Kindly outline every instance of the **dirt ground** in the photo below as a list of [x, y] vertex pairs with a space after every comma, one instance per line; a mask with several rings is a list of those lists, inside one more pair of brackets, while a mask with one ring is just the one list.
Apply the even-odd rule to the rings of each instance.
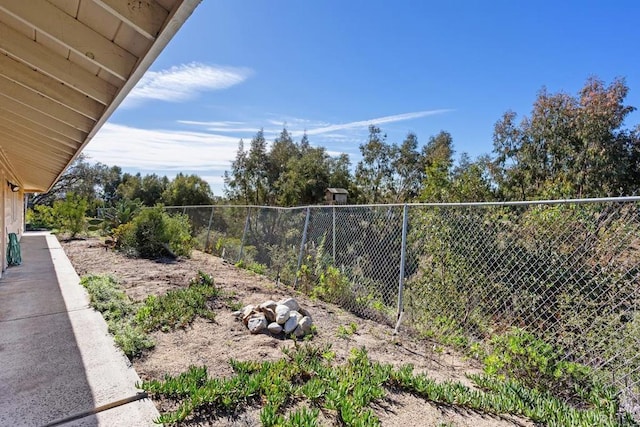
[[[453, 380], [472, 385], [464, 374], [479, 372], [479, 365], [451, 351], [436, 351], [432, 342], [411, 339], [400, 327], [400, 333], [394, 336], [391, 328], [353, 315], [336, 306], [310, 299], [283, 285], [279, 285], [265, 277], [237, 268], [219, 258], [197, 251], [191, 257], [169, 262], [128, 258], [108, 248], [98, 239], [61, 241], [66, 253], [80, 276], [91, 274], [109, 274], [117, 280], [131, 299], [139, 301], [151, 294], [158, 295], [173, 289], [183, 287], [201, 270], [214, 278], [216, 286], [224, 290], [230, 301], [247, 304], [259, 304], [267, 300], [278, 300], [291, 295], [310, 312], [318, 331], [312, 342], [317, 345], [330, 344], [338, 362], [346, 361], [351, 348], [365, 347], [372, 360], [395, 365], [413, 363], [415, 372], [424, 372], [437, 381]], [[232, 309], [221, 303], [214, 322], [198, 319], [186, 330], [152, 333], [157, 347], [131, 362], [142, 379], [162, 379], [165, 374], [177, 374], [187, 369], [190, 365], [207, 366], [211, 376], [226, 376], [232, 373], [227, 361], [232, 358], [240, 360], [276, 360], [283, 356], [280, 348], [293, 345], [290, 340], [277, 339], [265, 334], [251, 335], [243, 324], [232, 316]], [[389, 392], [388, 398], [373, 407], [385, 426], [529, 426], [534, 424], [513, 417], [499, 418], [435, 406], [410, 394]], [[211, 426], [259, 426], [259, 408], [254, 408], [235, 419], [218, 419], [205, 424]], [[352, 323], [358, 324], [354, 335], [342, 338], [338, 335], [340, 325], [347, 327]]]

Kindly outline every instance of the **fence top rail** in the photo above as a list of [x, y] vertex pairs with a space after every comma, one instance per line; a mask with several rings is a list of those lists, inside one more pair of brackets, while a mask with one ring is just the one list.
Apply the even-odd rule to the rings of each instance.
[[604, 203], [640, 202], [640, 196], [629, 196], [627, 197], [593, 198], [571, 199], [542, 200], [520, 201], [479, 202], [447, 203], [398, 203], [386, 204], [328, 205], [310, 205], [290, 207], [265, 206], [255, 205], [232, 205], [228, 204], [218, 205], [195, 205], [173, 206], [165, 206], [165, 209], [208, 208], [252, 208], [263, 209], [286, 210], [297, 210], [311, 208], [336, 208], [340, 209], [347, 208], [378, 207], [401, 207], [405, 206], [428, 207], [475, 207], [498, 206], [544, 205], [575, 204]]

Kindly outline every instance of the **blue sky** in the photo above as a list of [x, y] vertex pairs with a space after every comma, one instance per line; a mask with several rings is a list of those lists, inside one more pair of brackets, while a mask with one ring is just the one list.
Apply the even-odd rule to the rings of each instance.
[[[331, 154], [348, 153], [354, 166], [359, 159], [358, 145], [366, 141], [368, 124], [376, 124], [387, 133], [389, 142], [401, 142], [409, 131], [416, 133], [421, 144], [443, 129], [452, 134], [457, 155], [465, 151], [473, 157], [491, 152], [493, 125], [507, 109], [514, 110], [521, 117], [529, 114], [538, 91], [545, 85], [549, 91], [576, 94], [589, 76], [596, 76], [609, 83], [616, 77], [625, 77], [630, 90], [626, 103], [640, 107], [640, 24], [640, 1], [492, 1], [348, 0], [294, 1], [204, 0], [120, 107], [84, 151], [93, 161], [120, 166], [127, 172], [155, 173], [172, 177], [178, 172], [197, 173], [210, 183], [216, 196], [223, 195], [223, 175], [235, 156], [240, 137], [248, 142], [260, 127], [270, 142], [285, 124], [298, 140], [305, 128], [312, 144], [326, 147]], [[640, 123], [640, 113], [634, 112], [626, 123], [630, 127]]]

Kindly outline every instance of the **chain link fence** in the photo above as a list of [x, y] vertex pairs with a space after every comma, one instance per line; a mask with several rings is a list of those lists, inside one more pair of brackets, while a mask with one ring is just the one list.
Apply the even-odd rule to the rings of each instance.
[[565, 359], [592, 366], [609, 381], [624, 390], [626, 399], [637, 406], [640, 393], [640, 314], [638, 310], [640, 279], [640, 198], [502, 203], [335, 206], [315, 206], [299, 208], [283, 208], [236, 206], [168, 207], [167, 211], [187, 214], [192, 221], [194, 233], [202, 249], [250, 269], [259, 270], [312, 296], [338, 304], [357, 315], [391, 325], [399, 325], [416, 333], [447, 343], [466, 345], [483, 340], [514, 326], [524, 329], [562, 349]]

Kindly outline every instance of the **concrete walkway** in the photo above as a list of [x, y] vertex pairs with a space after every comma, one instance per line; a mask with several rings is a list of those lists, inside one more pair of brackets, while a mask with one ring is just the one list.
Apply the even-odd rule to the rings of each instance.
[[[151, 426], [159, 414], [149, 399], [142, 399], [106, 410], [112, 403], [135, 396], [138, 391], [134, 385], [139, 378], [124, 355], [116, 349], [102, 316], [88, 306], [88, 299], [78, 277], [56, 238], [46, 233], [25, 233], [21, 240], [22, 265], [8, 268], [0, 280], [0, 426]], [[60, 422], [76, 415], [74, 421]], [[94, 414], [88, 414], [97, 408], [102, 410]]]

